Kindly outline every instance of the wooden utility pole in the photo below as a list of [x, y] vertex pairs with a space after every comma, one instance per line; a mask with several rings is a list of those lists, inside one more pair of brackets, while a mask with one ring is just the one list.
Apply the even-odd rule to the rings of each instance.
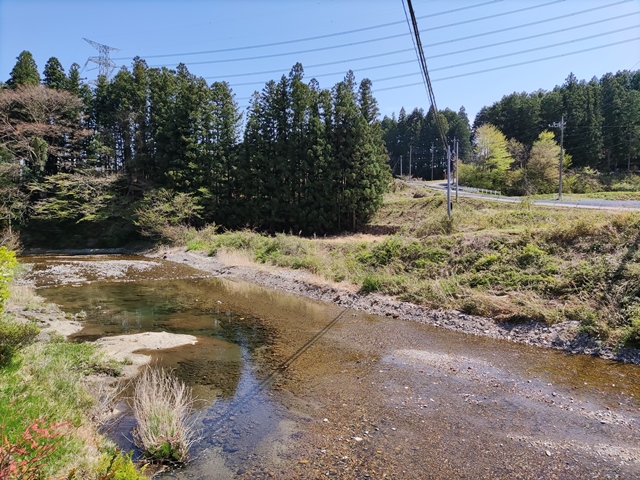
[[412, 147], [410, 144], [409, 167], [409, 178], [411, 178], [412, 174]]
[[431, 155], [431, 181], [433, 181], [434, 173], [434, 154], [435, 150], [433, 141], [430, 149]]
[[632, 150], [631, 141], [632, 137], [631, 132], [630, 130], [628, 139], [629, 141], [628, 156], [628, 160], [627, 171], [630, 172], [631, 170], [630, 165], [631, 167], [631, 154]]
[[451, 173], [451, 149], [448, 145], [447, 152], [447, 208], [448, 218], [451, 218], [451, 179], [450, 181]]
[[455, 144], [455, 187], [456, 199], [456, 203], [458, 203], [458, 179], [459, 161], [458, 148], [459, 142], [456, 137], [454, 140]]
[[559, 164], [559, 183], [558, 200], [562, 200], [563, 173], [564, 154], [563, 147], [564, 128], [566, 124], [564, 120], [564, 116], [561, 117], [561, 122], [555, 122], [549, 125], [551, 127], [559, 127], [561, 130], [560, 155]]
[[400, 155], [400, 177], [404, 176], [403, 175], [403, 170], [402, 166], [403, 168], [402, 161], [402, 155]]

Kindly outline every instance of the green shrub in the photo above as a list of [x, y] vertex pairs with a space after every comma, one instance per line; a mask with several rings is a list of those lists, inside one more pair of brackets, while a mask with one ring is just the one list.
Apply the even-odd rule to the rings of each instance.
[[626, 331], [623, 335], [623, 342], [628, 345], [636, 347], [640, 347], [640, 319], [634, 319], [628, 327], [626, 327]]
[[375, 275], [366, 275], [362, 281], [361, 292], [364, 293], [369, 293], [374, 292], [380, 290], [381, 285], [381, 281], [379, 277]]
[[486, 253], [479, 259], [475, 262], [474, 267], [477, 270], [485, 270], [489, 268], [493, 265], [497, 263], [501, 260], [501, 255], [497, 253]]
[[138, 470], [132, 461], [132, 453], [124, 455], [118, 451], [112, 451], [102, 455], [98, 463], [96, 470], [101, 479], [120, 480], [144, 480], [148, 478], [144, 476], [145, 466]]
[[0, 319], [0, 365], [5, 364], [9, 361], [17, 349], [32, 342], [39, 333], [39, 328], [33, 323], [23, 323], [12, 319], [3, 315]]
[[134, 222], [142, 235], [158, 239], [171, 237], [172, 229], [181, 226], [189, 226], [192, 221], [199, 219], [202, 208], [190, 194], [182, 193], [175, 193], [165, 189], [150, 190], [144, 197], [139, 208], [134, 211], [137, 218]]
[[539, 264], [545, 260], [548, 256], [546, 252], [542, 250], [535, 245], [527, 244], [522, 250], [517, 259], [518, 264], [522, 267], [526, 267], [535, 264]]
[[17, 263], [15, 256], [15, 253], [2, 246], [0, 249], [0, 315], [4, 309], [4, 303], [9, 295], [9, 289], [8, 287], [13, 277]]

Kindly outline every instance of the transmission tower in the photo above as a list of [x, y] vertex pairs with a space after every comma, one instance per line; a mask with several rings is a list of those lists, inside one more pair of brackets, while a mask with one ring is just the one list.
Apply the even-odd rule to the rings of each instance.
[[116, 67], [115, 63], [109, 56], [111, 51], [119, 51], [120, 49], [100, 44], [86, 38], [82, 38], [88, 43], [98, 50], [99, 54], [98, 56], [92, 56], [87, 59], [83, 68], [83, 71], [89, 62], [95, 63], [98, 65], [99, 75], [104, 75], [108, 80], [111, 74]]

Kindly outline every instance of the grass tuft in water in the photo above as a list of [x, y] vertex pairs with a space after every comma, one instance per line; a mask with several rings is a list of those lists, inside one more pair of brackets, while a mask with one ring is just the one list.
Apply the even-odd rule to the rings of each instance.
[[149, 459], [161, 461], [184, 462], [188, 459], [189, 450], [196, 438], [193, 422], [189, 418], [193, 402], [190, 389], [186, 385], [169, 373], [157, 368], [146, 367], [136, 382], [134, 390], [133, 409], [137, 425], [134, 434], [135, 441]]

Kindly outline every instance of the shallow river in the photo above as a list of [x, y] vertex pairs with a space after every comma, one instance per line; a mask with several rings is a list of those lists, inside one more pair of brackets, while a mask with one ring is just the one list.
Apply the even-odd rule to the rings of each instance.
[[[162, 478], [417, 478], [625, 478], [640, 479], [640, 367], [461, 334], [416, 323], [375, 316], [274, 291], [243, 282], [212, 278], [185, 266], [139, 257], [35, 257], [22, 260], [34, 264], [31, 275], [40, 287], [39, 294], [71, 313], [81, 313], [86, 327], [74, 340], [90, 341], [101, 336], [154, 331], [189, 333], [199, 337], [197, 345], [151, 352], [159, 364], [170, 368], [195, 390], [200, 439], [193, 451], [193, 460], [185, 469], [164, 473]], [[112, 434], [125, 449], [133, 448], [127, 439], [132, 420], [126, 418]]]

